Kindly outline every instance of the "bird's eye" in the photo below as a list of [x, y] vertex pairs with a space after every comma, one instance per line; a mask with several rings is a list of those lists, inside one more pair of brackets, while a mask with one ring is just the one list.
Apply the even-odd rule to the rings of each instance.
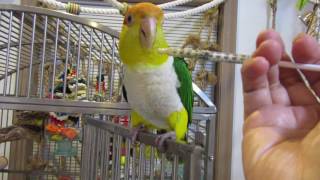
[[127, 24], [130, 25], [131, 24], [133, 20], [132, 15], [128, 15], [127, 20]]

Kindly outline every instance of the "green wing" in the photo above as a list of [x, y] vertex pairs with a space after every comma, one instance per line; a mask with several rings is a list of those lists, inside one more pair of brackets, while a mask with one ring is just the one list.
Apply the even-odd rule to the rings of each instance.
[[174, 65], [175, 71], [180, 82], [180, 87], [177, 89], [182, 102], [184, 106], [188, 113], [188, 124], [190, 124], [192, 120], [192, 116], [193, 106], [194, 96], [192, 86], [192, 77], [188, 69], [188, 65], [187, 64], [183, 58], [175, 57], [174, 60]]

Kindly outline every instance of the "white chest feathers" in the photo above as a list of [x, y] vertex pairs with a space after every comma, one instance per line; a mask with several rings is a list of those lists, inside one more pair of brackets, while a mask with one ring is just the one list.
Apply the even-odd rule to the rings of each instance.
[[169, 57], [168, 61], [162, 65], [156, 68], [148, 69], [133, 69], [125, 68], [124, 81], [125, 87], [127, 91], [127, 97], [131, 108], [153, 124], [159, 127], [164, 128], [168, 128], [166, 120], [172, 112], [179, 111], [181, 110], [183, 106], [179, 95], [176, 88], [180, 86], [175, 70], [173, 66], [173, 58]]

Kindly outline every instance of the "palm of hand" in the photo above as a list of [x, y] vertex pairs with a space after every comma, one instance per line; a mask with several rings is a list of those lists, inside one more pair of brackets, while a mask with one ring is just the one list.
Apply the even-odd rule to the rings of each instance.
[[[255, 58], [247, 61], [242, 68], [244, 93], [245, 117], [243, 148], [244, 171], [247, 179], [266, 179], [270, 180], [275, 179], [289, 180], [302, 179], [320, 179], [320, 126], [318, 122], [320, 114], [320, 106], [315, 99], [307, 89], [295, 71], [286, 69], [279, 69], [277, 62], [281, 59], [287, 60], [288, 56], [284, 54], [282, 41], [277, 33], [270, 31], [266, 31], [259, 36], [257, 43], [258, 47], [254, 55]], [[292, 52], [292, 56], [297, 62], [304, 63], [320, 63], [320, 49], [318, 44], [312, 39], [304, 35], [300, 35], [293, 43]], [[306, 75], [313, 88], [318, 95], [320, 94], [320, 74], [307, 72]]]

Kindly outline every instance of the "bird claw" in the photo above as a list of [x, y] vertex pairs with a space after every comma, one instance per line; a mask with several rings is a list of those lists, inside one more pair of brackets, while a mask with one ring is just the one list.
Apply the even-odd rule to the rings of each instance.
[[145, 129], [143, 125], [142, 125], [140, 126], [139, 126], [135, 128], [133, 128], [131, 138], [131, 142], [136, 145], [137, 143], [138, 145], [137, 140], [136, 142], [139, 132], [141, 132], [145, 131]]
[[171, 131], [172, 132], [168, 132], [157, 136], [156, 141], [157, 146], [160, 151], [164, 151], [166, 147], [165, 146], [165, 141], [169, 139], [172, 140], [176, 140], [176, 136], [175, 132]]

